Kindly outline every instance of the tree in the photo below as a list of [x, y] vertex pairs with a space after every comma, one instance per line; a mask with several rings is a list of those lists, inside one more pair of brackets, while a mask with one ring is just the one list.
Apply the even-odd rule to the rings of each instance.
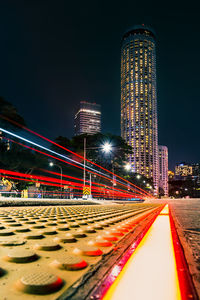
[[[9, 136], [5, 133], [0, 131], [0, 168], [5, 169], [27, 173], [31, 174], [36, 167], [41, 168], [44, 163], [44, 158], [40, 155], [15, 143], [8, 140]], [[18, 131], [21, 127], [26, 125], [23, 117], [18, 113], [16, 108], [9, 102], [2, 97], [0, 97], [0, 127], [13, 131]], [[29, 183], [19, 181], [18, 186], [25, 186], [29, 184]], [[16, 139], [12, 137], [12, 140], [16, 140]]]
[[22, 126], [25, 126], [25, 122], [23, 117], [18, 113], [16, 108], [9, 102], [7, 101], [2, 97], [0, 97], [0, 127], [13, 130], [16, 130], [20, 128], [21, 127], [16, 124], [12, 123], [8, 121], [8, 119], [17, 123]]
[[[0, 161], [0, 166], [8, 168], [12, 170], [17, 168], [18, 165], [25, 161], [23, 155], [21, 155], [21, 150], [19, 146], [17, 145], [12, 144], [12, 147], [10, 147], [10, 143], [7, 139], [7, 134], [6, 134], [0, 130], [0, 154], [1, 152]], [[11, 103], [7, 101], [2, 97], [0, 97], [0, 126], [1, 128], [10, 130], [15, 131], [19, 129], [20, 129], [20, 125], [25, 127], [25, 122], [22, 116], [18, 114], [17, 110], [16, 109]], [[8, 121], [10, 120], [17, 123], [16, 124]]]
[[[98, 134], [91, 135], [83, 134], [78, 136], [74, 136], [70, 141], [67, 137], [58, 136], [54, 141], [64, 147], [67, 148], [83, 157], [84, 155], [84, 138], [86, 138], [86, 158], [99, 165], [111, 171], [114, 170], [115, 173], [122, 175], [125, 163], [127, 162], [127, 154], [130, 154], [132, 152], [131, 147], [127, 145], [125, 141], [119, 136], [108, 134], [96, 133]], [[66, 164], [62, 164], [63, 169], [63, 173], [67, 173], [69, 175], [78, 177], [83, 179], [83, 170]], [[54, 145], [51, 148], [55, 151], [63, 154], [69, 157], [75, 161], [83, 164], [83, 158], [79, 157], [72, 153], [70, 153]], [[106, 154], [102, 150], [102, 145], [107, 142], [110, 142], [112, 145], [112, 151]], [[108, 183], [104, 179], [92, 174], [92, 180], [97, 181], [103, 183]], [[87, 161], [86, 165], [92, 167], [94, 166]], [[89, 179], [87, 171], [86, 176], [87, 180]], [[111, 181], [112, 183], [112, 175], [110, 174]]]
[[[70, 148], [71, 150], [71, 143], [70, 139], [66, 138], [68, 137], [61, 136], [59, 136], [55, 138], [54, 142], [65, 148], [69, 149]], [[60, 148], [57, 146], [53, 144], [51, 148], [52, 148], [52, 150], [56, 151], [63, 154], [68, 154], [65, 149]]]
[[[108, 133], [107, 134], [97, 133], [98, 134], [90, 135], [84, 134], [77, 136], [73, 137], [71, 143], [73, 150], [83, 156], [84, 154], [84, 138], [86, 138], [86, 148], [87, 158], [93, 162], [98, 164], [106, 168], [111, 169], [114, 167], [115, 171], [117, 171], [122, 168], [125, 162], [127, 162], [127, 155], [132, 153], [131, 147], [119, 136]], [[104, 153], [102, 147], [107, 141], [112, 145], [112, 150], [108, 153]]]

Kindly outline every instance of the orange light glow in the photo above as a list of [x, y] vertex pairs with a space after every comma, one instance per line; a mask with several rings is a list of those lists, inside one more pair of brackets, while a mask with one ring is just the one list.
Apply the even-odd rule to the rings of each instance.
[[180, 300], [181, 298], [180, 290], [177, 272], [173, 245], [169, 217], [168, 205], [166, 205], [148, 231], [120, 273], [103, 298], [105, 300], [120, 300], [124, 299], [126, 300], [130, 299], [137, 300]]

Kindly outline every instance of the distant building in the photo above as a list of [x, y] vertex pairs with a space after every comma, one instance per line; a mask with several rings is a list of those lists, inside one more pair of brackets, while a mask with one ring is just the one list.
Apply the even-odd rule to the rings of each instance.
[[192, 176], [195, 176], [200, 177], [200, 163], [196, 163], [192, 164]]
[[188, 196], [192, 198], [200, 198], [200, 163], [189, 163], [183, 162], [175, 165], [175, 174], [174, 178], [169, 178], [169, 192], [170, 196], [177, 197], [184, 197]]
[[86, 102], [81, 100], [79, 108], [76, 114], [75, 113], [74, 123], [75, 135], [78, 135], [86, 133], [89, 134], [94, 134], [100, 132], [101, 132], [101, 107], [99, 104]]
[[191, 164], [188, 164], [184, 162], [182, 163], [180, 163], [175, 166], [175, 175], [178, 176], [183, 177], [192, 176], [193, 172], [193, 168]]
[[175, 173], [173, 171], [169, 170], [168, 171], [168, 179], [170, 180], [174, 179], [174, 177]]
[[161, 187], [164, 191], [164, 195], [167, 196], [168, 196], [168, 148], [165, 146], [158, 145], [159, 161], [159, 187]]
[[176, 179], [194, 179], [196, 178], [199, 183], [200, 181], [200, 163], [191, 163], [193, 164], [183, 162], [178, 164], [175, 167], [175, 174]]
[[157, 118], [157, 103], [156, 80], [156, 39], [154, 34], [151, 30], [144, 26], [137, 26], [125, 33], [122, 39], [121, 50], [121, 137], [132, 147], [133, 153], [128, 156], [132, 171], [153, 179], [154, 189], [155, 196], [158, 192], [159, 177], [158, 166], [158, 141]]

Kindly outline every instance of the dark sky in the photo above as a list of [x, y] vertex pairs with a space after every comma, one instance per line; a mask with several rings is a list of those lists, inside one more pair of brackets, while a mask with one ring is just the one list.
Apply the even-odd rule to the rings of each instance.
[[168, 146], [169, 152], [169, 165], [172, 169], [175, 163], [183, 161], [196, 162], [200, 160], [200, 127], [199, 123], [200, 107], [200, 30], [199, 7], [189, 6], [189, 2], [184, 6], [183, 0], [178, 3], [160, 1], [160, 5], [151, 1], [122, 1], [118, 4], [114, 1], [88, 1], [46, 0], [0, 1], [0, 95], [14, 104], [25, 119], [29, 127], [52, 139], [58, 135], [71, 137], [73, 133], [73, 115], [80, 100], [84, 100], [98, 103], [102, 105], [102, 122], [103, 132], [111, 132], [115, 134], [120, 134], [120, 43], [123, 33], [133, 25], [143, 23], [154, 28], [157, 35], [157, 79], [159, 144]]

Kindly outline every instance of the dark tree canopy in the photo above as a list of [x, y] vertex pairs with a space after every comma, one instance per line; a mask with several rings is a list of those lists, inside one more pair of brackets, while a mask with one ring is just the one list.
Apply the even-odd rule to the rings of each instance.
[[[86, 138], [86, 150], [87, 158], [94, 162], [99, 164], [104, 167], [109, 168], [120, 168], [123, 164], [127, 162], [127, 155], [132, 152], [131, 147], [119, 136], [108, 133], [107, 134], [97, 133], [98, 134], [91, 135], [83, 134], [72, 138], [71, 143], [73, 150], [83, 155], [84, 147], [84, 138]], [[112, 145], [112, 149], [109, 153], [105, 153], [102, 148], [105, 143], [109, 143]]]
[[16, 125], [18, 124], [14, 124], [8, 121], [7, 119], [9, 119], [21, 125], [21, 126], [25, 126], [25, 122], [23, 117], [18, 113], [16, 108], [9, 102], [7, 101], [2, 97], [0, 97], [0, 127], [2, 127], [6, 129], [16, 130], [20, 128], [21, 127]]
[[[70, 139], [66, 138], [68, 137], [59, 136], [55, 138], [54, 142], [57, 144], [58, 144], [63, 147], [69, 149], [71, 149], [71, 143]], [[60, 148], [57, 146], [53, 144], [52, 147], [53, 150], [63, 154], [68, 154], [65, 149]]]

